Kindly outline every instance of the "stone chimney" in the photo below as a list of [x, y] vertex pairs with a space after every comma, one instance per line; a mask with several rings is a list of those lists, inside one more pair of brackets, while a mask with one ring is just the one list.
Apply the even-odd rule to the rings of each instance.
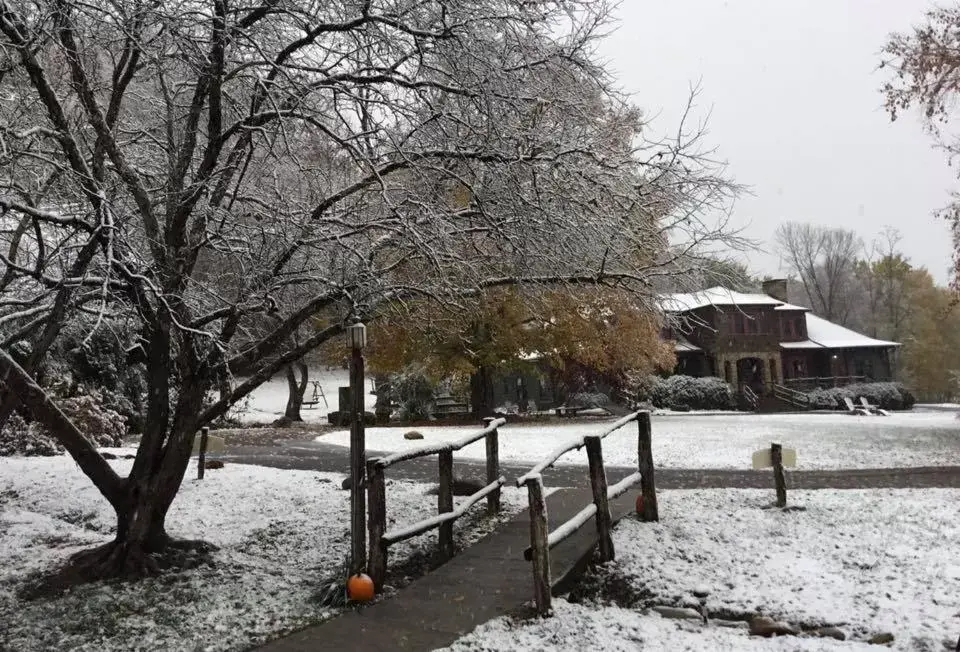
[[787, 283], [787, 279], [772, 279], [763, 281], [762, 285], [762, 289], [765, 294], [784, 303], [788, 303]]

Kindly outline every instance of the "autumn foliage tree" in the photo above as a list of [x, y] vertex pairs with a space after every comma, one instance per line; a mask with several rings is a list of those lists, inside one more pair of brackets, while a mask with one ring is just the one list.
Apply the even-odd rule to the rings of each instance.
[[420, 364], [435, 379], [450, 377], [470, 382], [472, 403], [479, 417], [492, 412], [492, 382], [494, 372], [513, 369], [532, 353], [562, 377], [580, 371], [596, 374], [616, 385], [626, 372], [649, 373], [659, 369], [671, 369], [675, 362], [672, 347], [661, 338], [662, 317], [648, 305], [639, 304], [631, 294], [613, 289], [525, 292], [521, 289], [493, 291], [476, 298], [467, 310], [448, 314], [435, 310], [415, 309], [377, 323], [371, 333], [371, 369], [384, 373], [398, 370], [412, 363]]
[[[930, 134], [952, 163], [960, 153], [960, 132], [956, 131], [960, 93], [960, 5], [935, 7], [927, 12], [922, 22], [909, 31], [892, 35], [884, 48], [881, 68], [891, 71], [892, 77], [883, 86], [886, 107], [892, 119], [896, 120], [911, 109], [918, 109]], [[960, 193], [952, 192], [952, 202], [939, 213], [951, 226], [954, 245], [953, 268], [953, 288], [960, 292]]]

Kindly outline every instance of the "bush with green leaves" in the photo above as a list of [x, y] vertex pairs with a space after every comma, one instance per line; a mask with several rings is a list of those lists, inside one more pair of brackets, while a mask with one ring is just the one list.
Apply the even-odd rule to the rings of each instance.
[[811, 402], [811, 406], [817, 409], [844, 409], [844, 398], [849, 398], [858, 405], [862, 396], [872, 405], [887, 410], [909, 410], [915, 405], [916, 399], [912, 392], [901, 383], [887, 382], [861, 383], [826, 389], [818, 389], [808, 392]]
[[433, 403], [434, 389], [434, 384], [420, 365], [411, 365], [398, 372], [391, 374], [388, 379], [388, 384], [391, 401], [399, 406], [399, 419], [405, 421], [419, 421], [429, 419]]
[[595, 392], [579, 392], [570, 395], [566, 401], [568, 405], [590, 408], [604, 408], [610, 406], [612, 402], [611, 398], [606, 393], [594, 391]]
[[720, 378], [710, 377], [695, 377], [680, 375], [674, 375], [666, 378], [648, 376], [635, 378], [630, 381], [627, 391], [635, 404], [649, 403], [658, 408], [672, 409], [678, 411], [701, 410], [736, 410], [735, 396], [732, 387]]
[[104, 407], [125, 417], [128, 425], [135, 432], [139, 432], [143, 415], [143, 399], [146, 389], [142, 365], [129, 364], [127, 351], [135, 336], [120, 320], [111, 320], [97, 327], [87, 319], [67, 326], [48, 354], [42, 379], [45, 385], [47, 379], [55, 377], [73, 387], [61, 392], [62, 395], [79, 395], [96, 393], [98, 402]]
[[[58, 405], [90, 442], [97, 447], [116, 447], [121, 445], [123, 438], [128, 432], [125, 418], [114, 410], [104, 407], [102, 398], [96, 391], [63, 398], [56, 398]], [[64, 451], [62, 447], [53, 435], [37, 422], [29, 421], [19, 414], [13, 414], [6, 422], [0, 434], [0, 456], [22, 455], [27, 456], [57, 455]]]

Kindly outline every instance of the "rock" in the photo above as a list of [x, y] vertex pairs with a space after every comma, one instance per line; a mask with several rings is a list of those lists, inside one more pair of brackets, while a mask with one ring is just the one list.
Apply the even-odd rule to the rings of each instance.
[[698, 598], [706, 598], [710, 593], [710, 588], [706, 586], [697, 586], [693, 591], [693, 595]]
[[101, 456], [106, 460], [113, 460], [117, 459], [117, 455], [109, 452], [101, 452]]
[[881, 645], [887, 645], [894, 642], [895, 638], [893, 634], [889, 633], [880, 633], [874, 635], [867, 640], [868, 644]]
[[220, 469], [224, 468], [224, 462], [220, 460], [210, 459], [212, 460], [205, 460], [204, 469]]
[[729, 628], [737, 628], [746, 629], [749, 627], [749, 623], [745, 621], [735, 620], [714, 619], [709, 622], [715, 625], [722, 627]]
[[409, 440], [420, 440], [424, 439], [423, 434], [417, 431], [412, 430], [404, 434], [404, 439]]
[[665, 618], [676, 619], [681, 619], [702, 620], [702, 616], [697, 610], [689, 608], [682, 608], [667, 606], [654, 606], [653, 610]]
[[343, 490], [347, 490], [351, 489], [352, 485], [351, 478], [352, 477], [348, 476], [341, 482], [341, 487]]
[[125, 459], [135, 459], [136, 457], [136, 455], [132, 454], [126, 454], [122, 456]]
[[749, 628], [750, 635], [769, 637], [783, 635], [797, 635], [798, 631], [785, 622], [776, 621], [771, 618], [764, 616], [757, 616], [750, 621]]
[[814, 632], [816, 636], [823, 638], [832, 638], [836, 640], [842, 641], [846, 640], [846, 634], [841, 630], [835, 627], [829, 626], [825, 627], [821, 627]]

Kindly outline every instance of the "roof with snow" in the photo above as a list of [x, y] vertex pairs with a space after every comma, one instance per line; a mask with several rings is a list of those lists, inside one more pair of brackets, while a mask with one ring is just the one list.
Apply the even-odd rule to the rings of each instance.
[[873, 347], [890, 347], [901, 346], [896, 342], [874, 339], [833, 323], [808, 312], [806, 316], [807, 332], [809, 340], [823, 348], [850, 348]]
[[785, 305], [783, 302], [765, 294], [755, 293], [742, 293], [718, 286], [694, 293], [678, 293], [662, 295], [660, 299], [661, 308], [667, 312], [680, 312], [693, 310], [711, 305], [720, 307], [725, 306], [767, 305], [772, 306]]
[[691, 342], [681, 335], [677, 334], [673, 336], [675, 340], [674, 347], [675, 352], [695, 352], [702, 351], [702, 349]]
[[[698, 292], [666, 294], [660, 297], [660, 306], [666, 312], [685, 312], [712, 305], [718, 308], [736, 306], [772, 306], [779, 311], [805, 311], [808, 339], [797, 342], [783, 342], [779, 345], [784, 349], [857, 348], [880, 347], [897, 347], [899, 343], [871, 338], [812, 314], [808, 308], [787, 303], [765, 294], [738, 292], [718, 286]], [[683, 338], [678, 338], [675, 347], [676, 352], [692, 352], [702, 350]]]

